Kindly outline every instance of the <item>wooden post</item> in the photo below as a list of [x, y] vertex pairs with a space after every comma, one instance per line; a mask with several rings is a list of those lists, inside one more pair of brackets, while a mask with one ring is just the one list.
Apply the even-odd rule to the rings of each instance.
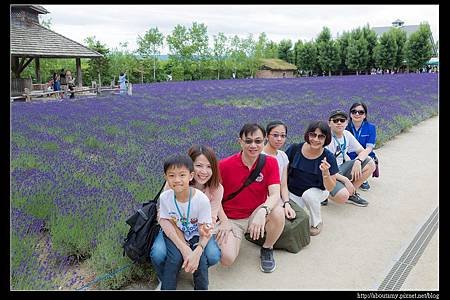
[[82, 77], [81, 64], [81, 60], [80, 58], [76, 58], [76, 62], [77, 76], [76, 80], [79, 87], [82, 87]]
[[25, 88], [24, 90], [26, 99], [26, 102], [31, 102], [31, 99], [30, 92], [29, 88]]
[[40, 65], [40, 61], [38, 57], [36, 57], [35, 60], [35, 67], [36, 83], [42, 84], [40, 83], [42, 83], [41, 78]]

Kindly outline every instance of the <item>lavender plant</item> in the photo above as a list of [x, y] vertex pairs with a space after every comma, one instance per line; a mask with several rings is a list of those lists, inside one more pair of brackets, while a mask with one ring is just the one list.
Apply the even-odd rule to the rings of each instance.
[[[78, 288], [82, 283], [81, 275], [73, 271], [73, 267], [86, 261], [96, 275], [106, 273], [127, 260], [121, 256], [120, 243], [126, 232], [125, 220], [145, 201], [152, 199], [162, 183], [162, 160], [172, 153], [185, 153], [192, 143], [201, 143], [211, 146], [220, 158], [233, 154], [240, 149], [237, 141], [239, 129], [245, 122], [257, 122], [265, 126], [270, 120], [281, 119], [289, 126], [288, 144], [301, 141], [305, 127], [312, 120], [326, 120], [330, 111], [337, 108], [348, 110], [353, 101], [362, 100], [368, 104], [370, 121], [377, 126], [378, 146], [409, 127], [438, 113], [438, 73], [361, 76], [316, 77], [292, 79], [252, 79], [211, 81], [168, 82], [146, 85], [133, 85], [133, 96], [113, 95], [99, 97], [68, 99], [58, 102], [15, 103], [11, 104], [11, 254], [11, 289], [35, 289]], [[117, 279], [107, 281], [102, 287], [118, 288], [136, 276], [142, 269], [125, 270]], [[48, 243], [36, 248], [42, 235], [48, 238]], [[42, 282], [30, 284], [40, 277]], [[40, 259], [44, 251], [46, 260]]]

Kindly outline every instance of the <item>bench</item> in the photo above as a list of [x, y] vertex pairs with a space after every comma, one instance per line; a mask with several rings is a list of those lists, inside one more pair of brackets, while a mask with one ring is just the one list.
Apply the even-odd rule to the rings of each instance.
[[21, 95], [27, 100], [25, 101], [29, 102], [34, 98], [46, 97], [50, 97], [55, 96], [55, 98], [61, 98], [60, 95], [65, 92], [63, 90], [57, 91], [44, 91], [46, 90], [34, 91], [34, 90], [30, 92], [28, 88], [25, 88], [25, 92]]

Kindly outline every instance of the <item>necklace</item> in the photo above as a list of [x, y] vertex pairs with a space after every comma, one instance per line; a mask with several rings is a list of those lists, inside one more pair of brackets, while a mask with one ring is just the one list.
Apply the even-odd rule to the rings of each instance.
[[191, 188], [189, 188], [189, 197], [188, 204], [187, 215], [185, 216], [182, 214], [176, 200], [176, 196], [174, 192], [174, 203], [177, 209], [178, 213], [180, 217], [180, 221], [184, 227], [187, 227], [189, 223], [190, 206], [191, 202]]

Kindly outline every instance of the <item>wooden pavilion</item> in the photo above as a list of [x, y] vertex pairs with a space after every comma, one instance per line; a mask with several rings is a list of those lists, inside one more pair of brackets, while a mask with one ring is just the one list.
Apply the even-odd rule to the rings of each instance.
[[101, 54], [88, 48], [81, 44], [76, 42], [40, 25], [38, 15], [50, 13], [45, 8], [39, 5], [23, 5], [15, 4], [10, 6], [10, 47], [11, 69], [11, 95], [18, 94], [22, 94], [25, 88], [32, 90], [32, 83], [30, 78], [20, 78], [21, 73], [34, 59], [35, 63], [36, 81], [41, 84], [40, 64], [38, 59], [42, 58], [76, 58], [76, 82], [78, 86], [82, 86], [81, 58], [95, 58], [102, 57]]

